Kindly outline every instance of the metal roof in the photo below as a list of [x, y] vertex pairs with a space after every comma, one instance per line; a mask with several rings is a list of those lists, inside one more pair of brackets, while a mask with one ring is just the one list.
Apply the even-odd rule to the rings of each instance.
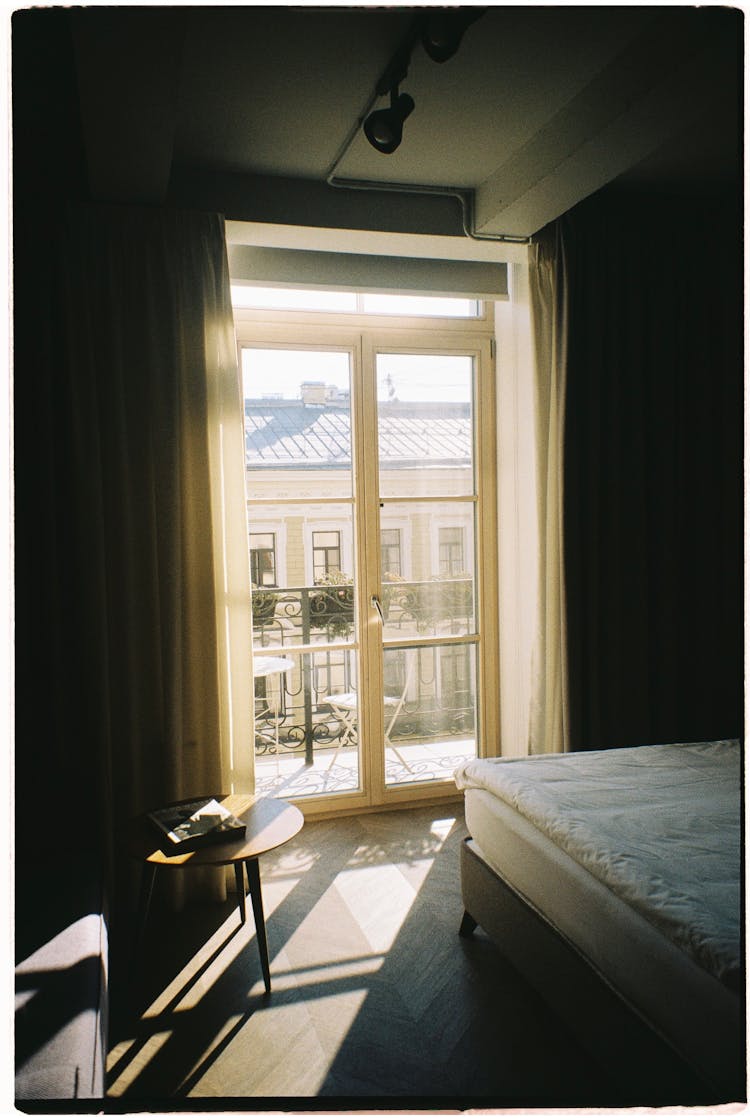
[[[306, 405], [296, 400], [245, 399], [245, 432], [246, 464], [248, 469], [271, 468], [313, 469], [342, 467], [351, 469], [351, 418], [348, 404]], [[379, 406], [378, 427], [381, 466], [466, 466], [472, 462], [472, 427], [469, 404], [380, 402]]]

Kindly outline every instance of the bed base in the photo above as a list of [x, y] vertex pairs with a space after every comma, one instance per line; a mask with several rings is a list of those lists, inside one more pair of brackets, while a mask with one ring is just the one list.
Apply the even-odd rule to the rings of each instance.
[[601, 1102], [602, 1106], [645, 1105], [701, 1105], [744, 1101], [746, 1097], [745, 1069], [738, 1070], [731, 1084], [710, 1084], [677, 1053], [561, 932], [552, 926], [530, 903], [485, 863], [470, 837], [461, 847], [461, 877], [464, 914], [459, 931], [462, 937], [471, 936], [478, 924], [566, 1026], [584, 1050], [592, 1055], [607, 1072], [613, 1083], [613, 1099]]

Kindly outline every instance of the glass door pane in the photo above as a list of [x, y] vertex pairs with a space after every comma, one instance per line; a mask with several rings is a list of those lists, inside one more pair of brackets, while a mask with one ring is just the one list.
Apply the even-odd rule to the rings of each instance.
[[248, 541], [252, 579], [256, 778], [256, 791], [293, 797], [359, 790], [361, 769], [357, 729], [358, 665], [351, 402], [351, 352], [343, 350], [294, 349], [247, 347], [242, 349], [248, 514]]
[[[384, 614], [384, 640], [391, 641], [430, 635], [443, 637], [473, 634], [476, 630], [474, 580], [475, 534], [475, 505], [473, 501], [392, 501], [383, 498], [380, 512], [382, 603]], [[398, 540], [398, 567], [395, 563], [395, 547], [383, 542]]]
[[474, 494], [473, 381], [473, 358], [468, 355], [451, 355], [379, 353], [377, 359], [378, 431], [380, 483], [381, 497], [413, 496], [436, 497]]
[[385, 648], [383, 657], [385, 694], [383, 704], [385, 741], [385, 778], [387, 787], [423, 782], [450, 779], [460, 763], [476, 756], [476, 646], [471, 643], [450, 645], [392, 646]]
[[386, 787], [449, 779], [460, 762], [477, 754], [477, 701], [476, 522], [474, 408], [474, 357], [468, 354], [380, 353], [376, 355], [380, 529], [381, 595], [383, 611], [383, 711]]

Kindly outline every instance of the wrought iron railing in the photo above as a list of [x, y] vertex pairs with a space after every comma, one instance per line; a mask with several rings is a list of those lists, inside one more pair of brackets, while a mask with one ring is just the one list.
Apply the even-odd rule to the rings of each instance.
[[[354, 634], [354, 587], [349, 584], [257, 589], [253, 591], [253, 644], [257, 654], [282, 652], [296, 662], [296, 668], [279, 674], [277, 680], [256, 679], [256, 754], [275, 750], [304, 752], [306, 762], [312, 764], [315, 747], [336, 745], [345, 730], [342, 720], [325, 698], [331, 694], [350, 692], [357, 686], [350, 649], [328, 647], [348, 641]], [[389, 736], [394, 740], [419, 739], [441, 734], [469, 733], [474, 727], [474, 693], [470, 646], [454, 646], [387, 651], [386, 693], [402, 696], [407, 678], [405, 657], [417, 657], [417, 667]], [[473, 629], [473, 590], [470, 578], [453, 580], [403, 581], [383, 584], [383, 602], [387, 629], [395, 637], [427, 632], [468, 633]], [[438, 657], [453, 658], [462, 671], [452, 674], [449, 687], [439, 686]]]

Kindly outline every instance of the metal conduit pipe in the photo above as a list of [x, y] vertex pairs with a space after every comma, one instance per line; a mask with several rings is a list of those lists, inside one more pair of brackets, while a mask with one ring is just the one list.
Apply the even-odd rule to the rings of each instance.
[[386, 192], [431, 195], [457, 198], [461, 205], [462, 228], [465, 235], [473, 240], [521, 244], [531, 244], [532, 238], [527, 236], [479, 233], [474, 227], [474, 189], [444, 186], [407, 184], [379, 181], [337, 178], [335, 170], [326, 177], [326, 184], [333, 187], [364, 191], [377, 190]]

